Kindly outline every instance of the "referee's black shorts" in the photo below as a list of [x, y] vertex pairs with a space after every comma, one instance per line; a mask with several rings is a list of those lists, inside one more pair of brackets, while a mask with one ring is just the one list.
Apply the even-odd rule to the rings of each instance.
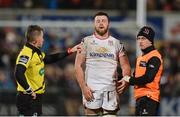
[[42, 94], [36, 94], [36, 99], [33, 99], [31, 95], [25, 94], [21, 93], [23, 92], [18, 92], [17, 95], [16, 100], [16, 104], [19, 114], [20, 115], [29, 116], [38, 115], [36, 116], [42, 115]]
[[158, 114], [159, 102], [157, 102], [153, 100], [152, 99], [147, 97], [148, 96], [144, 96], [139, 98], [136, 100], [136, 108], [135, 115], [138, 116], [154, 116]]

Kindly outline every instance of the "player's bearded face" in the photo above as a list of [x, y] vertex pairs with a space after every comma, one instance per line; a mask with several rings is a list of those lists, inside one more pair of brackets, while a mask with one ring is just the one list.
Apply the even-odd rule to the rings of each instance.
[[95, 30], [98, 34], [102, 36], [108, 32], [109, 26], [109, 22], [106, 16], [96, 16], [95, 20], [94, 24], [95, 22]]
[[108, 27], [101, 26], [99, 27], [95, 27], [95, 31], [100, 35], [102, 36], [108, 32]]

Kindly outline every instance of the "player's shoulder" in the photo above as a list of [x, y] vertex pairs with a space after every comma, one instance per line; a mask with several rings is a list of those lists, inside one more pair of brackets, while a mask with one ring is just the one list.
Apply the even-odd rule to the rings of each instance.
[[26, 65], [26, 64], [30, 59], [32, 55], [32, 50], [29, 48], [25, 46], [24, 45], [22, 49], [21, 49], [19, 54], [18, 55], [16, 62], [16, 64], [21, 64]]
[[22, 50], [22, 52], [28, 53], [31, 54], [33, 50], [30, 48], [26, 46], [24, 46]]
[[30, 56], [32, 55], [32, 51], [34, 51], [32, 49], [26, 46], [24, 46], [21, 50], [19, 54], [19, 55], [23, 55]]
[[108, 37], [115, 42], [117, 44], [122, 44], [122, 41], [119, 39], [112, 36]]
[[82, 42], [86, 42], [93, 39], [95, 37], [92, 35], [91, 35], [84, 37], [82, 40]]
[[85, 40], [89, 39], [93, 39], [95, 37], [92, 35], [91, 35], [84, 37]]

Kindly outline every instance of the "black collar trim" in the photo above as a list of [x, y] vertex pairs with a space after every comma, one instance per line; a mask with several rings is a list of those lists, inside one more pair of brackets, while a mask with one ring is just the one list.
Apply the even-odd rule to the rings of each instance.
[[154, 46], [150, 46], [150, 47], [145, 48], [147, 49], [142, 50], [143, 54], [146, 54], [152, 51], [153, 50], [155, 50], [155, 47]]
[[33, 50], [33, 52], [37, 52], [38, 55], [41, 55], [41, 53], [40, 49], [39, 49], [32, 45], [28, 43], [25, 44], [25, 45]]

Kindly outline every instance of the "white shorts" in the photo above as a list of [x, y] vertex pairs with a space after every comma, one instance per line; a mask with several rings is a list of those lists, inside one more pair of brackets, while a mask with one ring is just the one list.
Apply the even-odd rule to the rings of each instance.
[[93, 92], [94, 100], [92, 101], [87, 101], [84, 97], [83, 95], [83, 103], [86, 108], [91, 109], [97, 109], [102, 108], [106, 110], [114, 111], [114, 110], [118, 109], [119, 103], [119, 98], [116, 91], [115, 90], [113, 91], [95, 91]]

